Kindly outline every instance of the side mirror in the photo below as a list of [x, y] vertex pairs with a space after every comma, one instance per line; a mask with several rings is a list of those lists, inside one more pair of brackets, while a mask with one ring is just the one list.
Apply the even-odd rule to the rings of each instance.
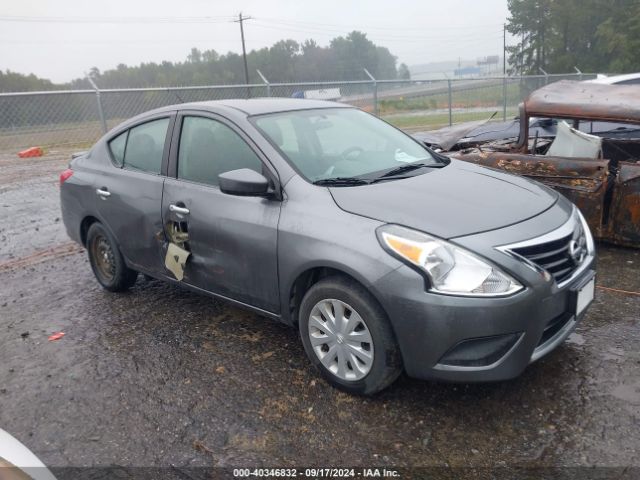
[[246, 168], [226, 172], [218, 175], [219, 185], [222, 192], [230, 195], [247, 196], [263, 196], [267, 194], [269, 190], [269, 181], [261, 174]]

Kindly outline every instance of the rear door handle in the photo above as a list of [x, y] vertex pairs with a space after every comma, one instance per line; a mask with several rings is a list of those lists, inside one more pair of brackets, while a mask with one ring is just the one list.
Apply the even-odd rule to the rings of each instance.
[[96, 194], [104, 199], [110, 197], [111, 195], [111, 194], [108, 190], [103, 187], [104, 188], [100, 188], [96, 189]]
[[187, 215], [191, 212], [190, 211], [189, 209], [172, 204], [169, 205], [169, 210], [178, 214]]

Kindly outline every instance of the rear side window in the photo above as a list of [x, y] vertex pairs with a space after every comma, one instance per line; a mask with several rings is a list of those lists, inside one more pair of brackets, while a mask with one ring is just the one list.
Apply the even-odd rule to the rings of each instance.
[[[164, 147], [169, 122], [169, 118], [165, 118], [156, 120], [134, 127], [129, 130], [124, 153], [124, 167], [156, 174], [160, 174]], [[119, 139], [118, 136], [114, 141]], [[115, 153], [112, 147], [115, 157]]]
[[124, 162], [124, 157], [128, 131], [126, 131], [121, 134], [109, 142], [109, 147], [113, 157], [114, 161], [118, 166], [122, 167]]
[[178, 178], [218, 186], [218, 175], [233, 170], [247, 168], [262, 174], [262, 164], [260, 159], [247, 143], [232, 129], [220, 122], [208, 118], [188, 116], [184, 118], [180, 139], [178, 159]]

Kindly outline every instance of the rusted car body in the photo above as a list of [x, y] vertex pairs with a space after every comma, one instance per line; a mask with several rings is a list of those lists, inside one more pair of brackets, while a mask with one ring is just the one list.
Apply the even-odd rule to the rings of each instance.
[[[473, 143], [461, 142], [464, 146], [456, 145], [452, 132], [442, 131], [438, 133], [447, 155], [466, 161], [528, 177], [546, 184], [564, 194], [580, 208], [595, 236], [601, 240], [620, 245], [640, 248], [640, 134], [619, 136], [620, 124], [627, 125], [627, 130], [633, 132], [640, 123], [640, 86], [622, 85], [604, 85], [565, 81], [559, 81], [534, 91], [520, 107], [520, 132], [518, 138]], [[547, 154], [555, 137], [531, 136], [530, 121], [542, 119], [564, 120], [585, 132], [585, 122], [609, 122], [619, 125], [612, 135], [598, 134], [602, 144], [598, 154], [587, 158], [572, 155], [551, 156]], [[465, 129], [458, 125], [458, 135]]]

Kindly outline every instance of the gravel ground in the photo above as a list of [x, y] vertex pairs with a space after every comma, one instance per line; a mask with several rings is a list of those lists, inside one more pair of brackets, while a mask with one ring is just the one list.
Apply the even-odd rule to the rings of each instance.
[[[126, 467], [383, 466], [408, 467], [640, 467], [640, 296], [600, 288], [588, 315], [565, 344], [510, 382], [474, 385], [428, 383], [402, 377], [393, 387], [372, 398], [351, 397], [326, 385], [308, 365], [296, 331], [278, 323], [157, 281], [141, 278], [129, 294], [112, 294], [102, 290], [94, 279], [84, 251], [69, 241], [60, 220], [57, 175], [67, 165], [67, 152], [51, 152], [41, 159], [24, 159], [0, 154], [0, 239], [0, 426], [24, 443], [52, 467], [121, 465]], [[600, 245], [598, 286], [640, 292], [640, 252]], [[67, 335], [52, 343], [46, 337], [61, 330]], [[601, 472], [628, 474], [639, 471], [610, 469]]]

